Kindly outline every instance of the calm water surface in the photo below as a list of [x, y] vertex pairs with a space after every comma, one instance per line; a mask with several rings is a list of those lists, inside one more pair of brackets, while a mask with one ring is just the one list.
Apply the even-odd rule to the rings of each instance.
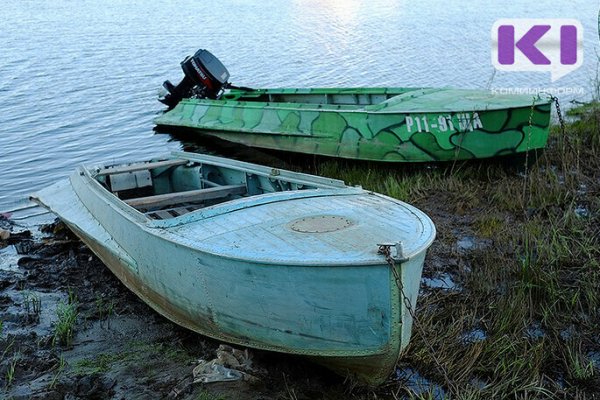
[[[597, 2], [592, 0], [518, 2], [460, 1], [324, 0], [166, 1], [84, 0], [76, 1], [49, 0], [45, 1], [8, 1], [0, 9], [0, 50], [0, 210], [16, 204], [33, 191], [69, 174], [77, 164], [109, 160], [135, 159], [182, 148], [182, 143], [168, 135], [153, 133], [152, 118], [164, 108], [156, 101], [163, 79], [178, 80], [181, 76], [179, 61], [202, 46], [214, 52], [228, 68], [235, 84], [259, 87], [370, 86], [449, 86], [474, 88], [497, 87], [585, 87], [586, 93], [579, 100], [590, 98], [598, 66]], [[495, 20], [504, 17], [578, 18], [585, 27], [585, 62], [580, 69], [552, 84], [548, 73], [494, 73], [490, 61], [490, 30]]]

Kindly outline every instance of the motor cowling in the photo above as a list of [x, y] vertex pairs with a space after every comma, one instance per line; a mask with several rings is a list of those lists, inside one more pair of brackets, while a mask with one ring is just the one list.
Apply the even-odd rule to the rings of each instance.
[[181, 63], [181, 67], [184, 73], [184, 77], [179, 84], [174, 85], [168, 80], [163, 83], [163, 87], [168, 91], [168, 94], [159, 100], [171, 108], [175, 106], [184, 98], [206, 98], [215, 99], [219, 98], [222, 93], [223, 88], [227, 87], [230, 74], [224, 65], [211, 53], [208, 50], [200, 49], [192, 56], [186, 57]]

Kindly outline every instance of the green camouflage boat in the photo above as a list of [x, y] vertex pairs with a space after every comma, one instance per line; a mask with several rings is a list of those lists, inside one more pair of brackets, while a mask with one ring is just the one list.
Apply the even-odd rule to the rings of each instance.
[[227, 82], [229, 74], [223, 65], [211, 54], [204, 49], [181, 62], [186, 78], [177, 86], [164, 82], [169, 94], [161, 100], [172, 108], [154, 120], [156, 124], [163, 127], [191, 129], [205, 135], [253, 147], [352, 159], [395, 162], [418, 162], [447, 161], [486, 158], [522, 153], [543, 148], [548, 139], [552, 97], [498, 94], [484, 90], [466, 90], [442, 88], [379, 88], [255, 89], [235, 87]]

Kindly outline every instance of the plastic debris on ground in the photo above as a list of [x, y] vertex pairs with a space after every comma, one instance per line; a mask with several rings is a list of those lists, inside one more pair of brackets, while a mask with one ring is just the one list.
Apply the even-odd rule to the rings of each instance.
[[252, 366], [252, 354], [247, 350], [240, 350], [227, 345], [221, 344], [217, 350], [217, 357], [209, 361], [200, 359], [192, 372], [192, 376], [187, 376], [176, 386], [171, 391], [168, 396], [169, 399], [175, 399], [179, 398], [183, 395], [191, 393], [193, 384], [208, 384], [218, 382], [225, 382], [244, 381], [252, 383], [259, 382], [259, 379], [252, 374], [265, 372]]
[[217, 351], [217, 357], [211, 361], [203, 360], [199, 360], [198, 364], [193, 370], [194, 383], [204, 383], [221, 382], [241, 380], [250, 381], [255, 381], [258, 379], [249, 373], [253, 371], [251, 355], [248, 350], [239, 350], [227, 345], [220, 345]]

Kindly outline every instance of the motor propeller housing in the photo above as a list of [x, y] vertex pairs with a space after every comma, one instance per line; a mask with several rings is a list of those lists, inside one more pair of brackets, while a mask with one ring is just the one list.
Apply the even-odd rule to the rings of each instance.
[[163, 83], [163, 86], [169, 93], [159, 100], [171, 108], [175, 107], [182, 99], [191, 97], [198, 98], [202, 98], [219, 99], [223, 89], [228, 86], [229, 73], [225, 66], [208, 50], [200, 49], [192, 56], [188, 56], [181, 62], [181, 66], [184, 73], [184, 77], [179, 84], [174, 85], [168, 80]]

